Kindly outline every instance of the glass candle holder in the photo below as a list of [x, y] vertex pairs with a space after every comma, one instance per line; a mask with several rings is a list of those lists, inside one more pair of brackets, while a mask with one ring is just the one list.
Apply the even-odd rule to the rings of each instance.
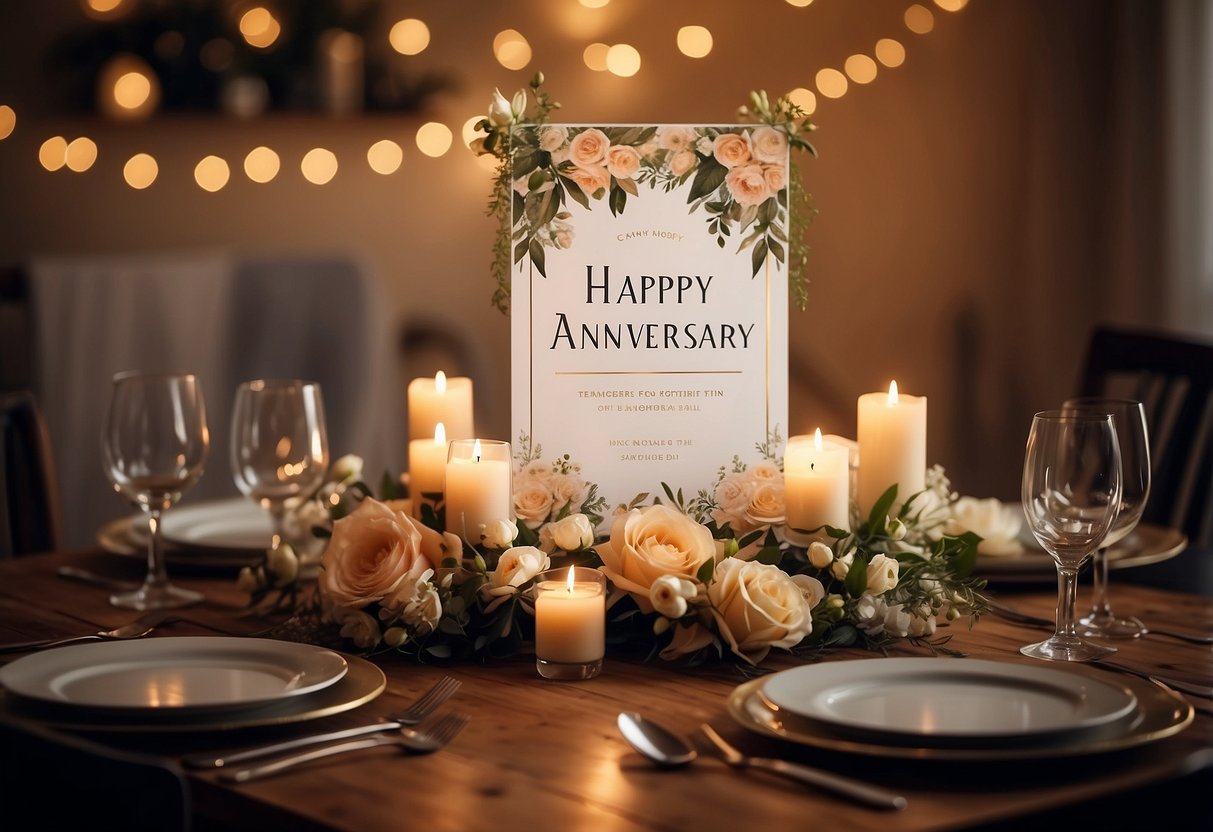
[[513, 519], [513, 508], [511, 488], [511, 450], [508, 442], [488, 439], [456, 439], [449, 444], [445, 475], [445, 523], [446, 531], [456, 534], [472, 545], [479, 544], [484, 529], [490, 522]]
[[597, 570], [585, 567], [569, 567], [546, 571], [537, 576], [534, 586], [536, 667], [540, 676], [554, 680], [583, 680], [592, 678], [600, 674], [605, 650], [605, 576]]

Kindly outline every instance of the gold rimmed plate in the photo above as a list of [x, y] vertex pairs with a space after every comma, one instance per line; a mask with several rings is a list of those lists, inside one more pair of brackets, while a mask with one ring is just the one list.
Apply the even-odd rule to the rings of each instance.
[[[1181, 530], [1145, 523], [1140, 523], [1128, 537], [1111, 547], [1108, 554], [1109, 568], [1114, 570], [1144, 566], [1168, 560], [1187, 549], [1188, 539]], [[978, 555], [975, 573], [990, 580], [1003, 583], [1052, 581], [1056, 579], [1056, 570], [1052, 558], [1042, 549], [1025, 526], [1019, 536], [1025, 550], [1019, 555], [998, 556]]]

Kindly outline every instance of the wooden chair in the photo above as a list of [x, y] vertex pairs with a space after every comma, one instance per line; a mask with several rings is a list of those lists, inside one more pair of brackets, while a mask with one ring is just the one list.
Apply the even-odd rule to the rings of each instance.
[[49, 439], [43, 420], [32, 394], [26, 391], [0, 394], [0, 558], [35, 552], [54, 551], [59, 545], [59, 510], [55, 477]]
[[1143, 401], [1151, 443], [1152, 486], [1142, 521], [1181, 529], [1188, 536], [1191, 548], [1213, 548], [1213, 343], [1155, 333], [1100, 327], [1093, 332], [1079, 386], [1079, 395], [1125, 398]]
[[109, 748], [80, 737], [68, 735], [17, 717], [0, 716], [0, 827], [13, 830], [36, 829], [116, 829], [155, 832], [190, 829], [190, 802], [186, 779], [180, 767], [167, 758]]

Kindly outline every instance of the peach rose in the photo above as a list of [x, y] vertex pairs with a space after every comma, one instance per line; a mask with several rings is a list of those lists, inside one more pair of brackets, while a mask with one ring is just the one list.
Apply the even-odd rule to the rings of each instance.
[[753, 158], [759, 162], [770, 163], [782, 163], [786, 160], [788, 148], [787, 136], [782, 132], [768, 125], [763, 125], [754, 129], [750, 138]]
[[787, 183], [787, 176], [785, 168], [781, 165], [770, 165], [763, 168], [763, 174], [768, 188], [773, 194], [783, 189]]
[[802, 587], [776, 566], [728, 558], [716, 567], [714, 579], [708, 588], [708, 595], [719, 631], [735, 654], [752, 664], [760, 664], [772, 647], [790, 648], [796, 645], [812, 631], [811, 608]]
[[745, 513], [746, 519], [755, 526], [772, 525], [783, 523], [786, 511], [785, 504], [785, 489], [782, 481], [759, 480], [756, 486], [752, 489]]
[[569, 514], [558, 521], [544, 525], [540, 530], [540, 548], [549, 553], [558, 549], [571, 553], [584, 550], [593, 545], [595, 535], [593, 526], [588, 518], [583, 514]]
[[596, 128], [590, 128], [574, 136], [569, 145], [569, 159], [579, 167], [588, 167], [601, 165], [607, 160], [610, 144], [608, 137], [600, 130]]
[[528, 528], [536, 529], [547, 520], [555, 504], [553, 494], [546, 484], [538, 481], [533, 481], [515, 491], [514, 496], [515, 511], [519, 520], [523, 522]]
[[656, 135], [658, 146], [663, 149], [675, 151], [684, 151], [690, 148], [695, 139], [693, 130], [687, 127], [675, 126], [658, 127]]
[[695, 168], [698, 163], [698, 158], [694, 152], [690, 150], [682, 150], [676, 152], [670, 157], [669, 166], [672, 173], [676, 176], [682, 176]]
[[610, 185], [610, 174], [605, 166], [598, 165], [591, 167], [576, 167], [562, 172], [571, 179], [589, 196], [601, 195]]
[[609, 149], [607, 157], [607, 171], [617, 179], [630, 179], [636, 174], [640, 166], [640, 156], [634, 148], [626, 146], [616, 146]]
[[[441, 536], [418, 523], [407, 514], [368, 497], [351, 514], [334, 522], [331, 537], [323, 555], [319, 587], [328, 600], [338, 606], [357, 610], [392, 596], [404, 581], [415, 583], [425, 571], [440, 564], [445, 554]], [[427, 538], [431, 549], [429, 555], [424, 551]]]
[[609, 540], [595, 548], [604, 563], [600, 568], [616, 587], [631, 594], [643, 612], [651, 612], [650, 590], [654, 582], [663, 575], [674, 575], [693, 579], [703, 564], [716, 558], [716, 545], [706, 528], [675, 509], [660, 504], [617, 515], [613, 523]]
[[754, 206], [759, 205], [772, 195], [761, 166], [754, 164], [750, 164], [732, 168], [728, 173], [725, 180], [728, 190], [738, 204], [745, 206]]
[[751, 158], [751, 149], [749, 139], [745, 135], [733, 133], [725, 133], [716, 137], [713, 142], [713, 153], [717, 161], [725, 167], [731, 169], [749, 162]]
[[553, 125], [545, 125], [538, 130], [538, 144], [541, 149], [550, 152], [557, 150], [564, 144], [567, 139], [567, 128]]

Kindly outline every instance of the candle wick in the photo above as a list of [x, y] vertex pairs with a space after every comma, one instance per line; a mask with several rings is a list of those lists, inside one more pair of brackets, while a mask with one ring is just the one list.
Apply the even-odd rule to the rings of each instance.
[[810, 465], [810, 471], [815, 470], [815, 462], [811, 462]]

